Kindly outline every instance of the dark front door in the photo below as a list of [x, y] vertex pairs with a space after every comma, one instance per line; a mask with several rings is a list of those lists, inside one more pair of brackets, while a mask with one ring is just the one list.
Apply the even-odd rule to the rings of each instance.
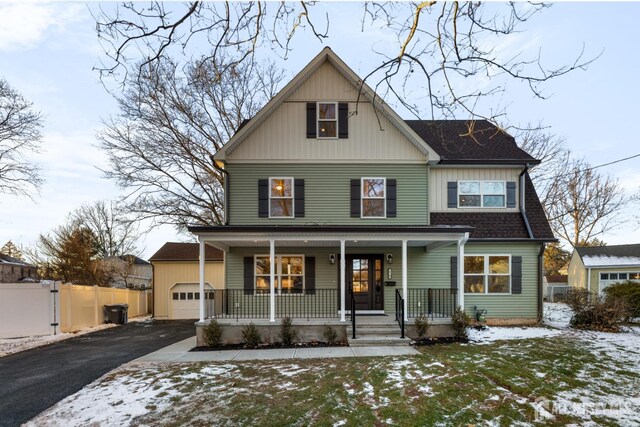
[[353, 289], [356, 310], [383, 310], [383, 259], [382, 255], [346, 255], [347, 305], [347, 309], [351, 309], [351, 294], [350, 289]]

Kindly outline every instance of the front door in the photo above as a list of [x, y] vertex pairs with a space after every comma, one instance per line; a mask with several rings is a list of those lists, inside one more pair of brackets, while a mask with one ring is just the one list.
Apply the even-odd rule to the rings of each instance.
[[351, 294], [350, 289], [353, 288], [356, 310], [383, 310], [383, 259], [382, 255], [354, 255], [348, 254], [346, 257], [347, 303], [347, 309], [351, 309]]

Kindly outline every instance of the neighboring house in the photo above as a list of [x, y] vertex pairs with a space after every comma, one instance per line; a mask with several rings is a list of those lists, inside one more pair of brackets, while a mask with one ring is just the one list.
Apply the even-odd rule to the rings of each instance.
[[551, 301], [554, 302], [563, 300], [565, 298], [568, 287], [568, 276], [563, 274], [557, 275], [551, 275], [545, 276], [543, 284], [543, 292], [547, 299], [547, 301]]
[[570, 286], [589, 289], [592, 293], [600, 293], [609, 285], [627, 280], [640, 280], [640, 244], [590, 247], [578, 247], [574, 249], [569, 265], [569, 277], [568, 282]]
[[146, 289], [151, 287], [153, 276], [153, 269], [150, 263], [134, 255], [125, 255], [121, 256], [114, 256], [103, 259], [102, 262], [107, 269], [110, 275], [110, 286], [117, 288]]
[[223, 317], [278, 319], [286, 315], [301, 318], [332, 318], [345, 322], [353, 302], [357, 313], [394, 315], [401, 310], [407, 319], [422, 313], [448, 320], [457, 305], [473, 316], [475, 308], [488, 310], [487, 320], [497, 323], [534, 323], [540, 318], [542, 306], [542, 255], [546, 242], [555, 241], [527, 170], [540, 162], [516, 146], [515, 140], [485, 120], [475, 121], [473, 137], [468, 136], [470, 121], [403, 120], [365, 85], [359, 94], [360, 78], [328, 48], [324, 49], [216, 153], [213, 159], [226, 176], [226, 224], [188, 228], [200, 241], [201, 251], [212, 246], [224, 251], [226, 287], [220, 294], [224, 306], [214, 314]]
[[[150, 259], [153, 269], [153, 297], [154, 317], [158, 319], [199, 319], [199, 274], [198, 267], [199, 245], [195, 243], [185, 243], [167, 242]], [[224, 279], [223, 252], [208, 245], [206, 249], [205, 286], [205, 301], [212, 301], [212, 289], [224, 289]]]
[[37, 280], [37, 267], [27, 263], [19, 259], [0, 253], [0, 283], [13, 283], [21, 281], [33, 281]]

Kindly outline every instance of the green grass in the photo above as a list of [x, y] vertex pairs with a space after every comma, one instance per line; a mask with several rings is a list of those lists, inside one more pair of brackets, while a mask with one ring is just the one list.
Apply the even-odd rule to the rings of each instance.
[[[297, 361], [252, 362], [227, 364], [203, 363], [188, 365], [168, 365], [160, 369], [139, 369], [123, 371], [117, 375], [129, 375], [138, 380], [153, 382], [160, 377], [172, 383], [170, 405], [160, 406], [155, 410], [134, 420], [133, 424], [177, 426], [188, 425], [230, 425], [291, 426], [308, 425], [331, 426], [339, 422], [349, 426], [376, 425], [452, 425], [483, 424], [489, 421], [506, 426], [521, 422], [533, 422], [535, 415], [532, 403], [542, 397], [552, 400], [560, 393], [580, 390], [589, 395], [627, 393], [630, 387], [638, 385], [638, 374], [631, 366], [627, 369], [606, 355], [595, 355], [586, 348], [585, 341], [564, 337], [560, 338], [500, 342], [484, 345], [467, 345], [459, 344], [421, 348], [420, 356], [399, 358], [367, 358]], [[562, 425], [584, 421], [579, 418], [567, 415], [558, 415], [543, 425]], [[207, 368], [224, 369], [221, 373], [207, 374]], [[606, 418], [598, 418], [597, 422], [606, 425], [614, 423]], [[603, 381], [593, 380], [604, 376]]]

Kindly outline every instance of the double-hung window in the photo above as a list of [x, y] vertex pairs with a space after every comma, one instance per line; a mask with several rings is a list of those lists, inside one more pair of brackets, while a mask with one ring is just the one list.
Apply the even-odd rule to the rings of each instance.
[[362, 218], [386, 218], [386, 178], [361, 178], [361, 184], [362, 193], [361, 198], [361, 214]]
[[[274, 273], [276, 294], [302, 294], [304, 290], [304, 256], [300, 255], [277, 255], [275, 258], [275, 266]], [[255, 281], [257, 294], [270, 294], [270, 276], [271, 270], [270, 259], [268, 255], [257, 255], [255, 258]]]
[[318, 138], [338, 138], [338, 104], [334, 102], [319, 102], [317, 106], [317, 132]]
[[269, 178], [269, 218], [294, 218], [294, 185], [293, 178]]
[[511, 291], [511, 260], [509, 255], [468, 255], [464, 257], [464, 287], [465, 293], [496, 294], [509, 294]]
[[506, 207], [506, 183], [503, 181], [458, 181], [458, 207], [473, 207], [496, 208], [502, 208]]

